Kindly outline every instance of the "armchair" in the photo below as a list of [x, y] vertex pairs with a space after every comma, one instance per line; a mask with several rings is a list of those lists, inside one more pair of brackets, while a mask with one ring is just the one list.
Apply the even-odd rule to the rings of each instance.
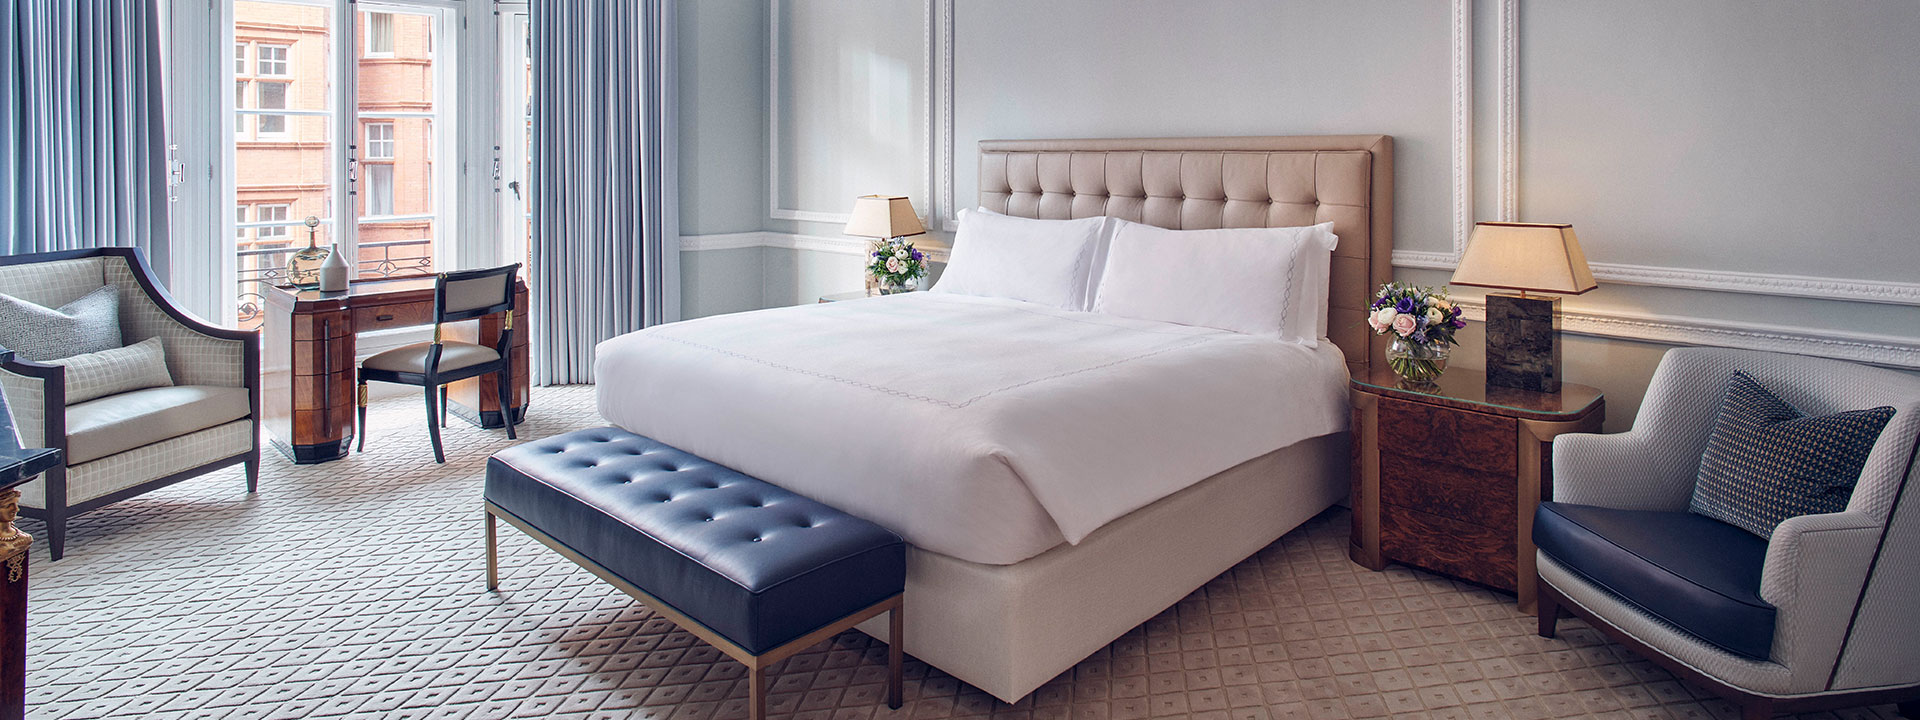
[[101, 248], [0, 257], [0, 293], [54, 308], [106, 284], [119, 287], [121, 334], [126, 345], [159, 337], [174, 386], [126, 392], [68, 405], [65, 366], [14, 358], [0, 364], [0, 385], [10, 403], [22, 445], [59, 448], [66, 461], [35, 482], [21, 486], [21, 514], [46, 521], [51, 559], [63, 556], [68, 521], [74, 516], [208, 472], [242, 463], [246, 465], [248, 492], [256, 491], [260, 457], [257, 440], [261, 398], [257, 333], [210, 326], [179, 309], [158, 282], [140, 252], [130, 248]]
[[[1915, 463], [1916, 436], [1920, 436], [1920, 377], [1838, 361], [1750, 351], [1694, 348], [1669, 351], [1658, 367], [1632, 431], [1611, 435], [1562, 435], [1553, 446], [1554, 502], [1544, 503], [1536, 521], [1540, 636], [1552, 638], [1562, 611], [1582, 617], [1612, 639], [1739, 705], [1748, 719], [1894, 701], [1908, 718], [1920, 718], [1920, 608], [1911, 591], [1920, 585], [1920, 498], [1902, 502], [1903, 489], [1919, 485]], [[1812, 415], [1891, 404], [1897, 410], [1874, 445], [1845, 511], [1788, 518], [1768, 539], [1687, 512], [1698, 468], [1729, 375], [1742, 370], [1778, 396]], [[1580, 545], [1583, 532], [1602, 541]]]

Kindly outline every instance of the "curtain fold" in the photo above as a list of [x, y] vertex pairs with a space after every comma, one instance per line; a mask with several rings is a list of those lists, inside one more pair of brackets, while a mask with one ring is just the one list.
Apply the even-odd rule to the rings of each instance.
[[111, 246], [141, 247], [162, 279], [169, 274], [165, 132], [159, 12], [154, 0], [6, 0], [0, 19], [0, 51], [7, 59], [0, 71], [0, 105], [6, 120], [0, 131], [0, 247], [0, 252], [11, 254]]
[[677, 179], [674, 175], [675, 129], [672, 0], [628, 0], [620, 2], [537, 2], [531, 4], [533, 128], [531, 203], [533, 218], [530, 279], [534, 380], [542, 385], [592, 382], [593, 352], [599, 341], [666, 321], [668, 255], [677, 246]]

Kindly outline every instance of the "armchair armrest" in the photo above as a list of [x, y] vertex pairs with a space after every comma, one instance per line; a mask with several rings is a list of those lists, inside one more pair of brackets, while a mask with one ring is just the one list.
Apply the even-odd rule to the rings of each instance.
[[1817, 672], [1820, 682], [1825, 682], [1839, 656], [1881, 540], [1883, 525], [1864, 512], [1849, 511], [1789, 518], [1774, 530], [1764, 561], [1760, 597], [1777, 608], [1773, 659], [1788, 667], [1792, 673]]
[[[8, 358], [0, 364], [0, 389], [4, 389], [22, 447], [51, 447], [65, 451], [67, 445], [65, 407], [65, 366], [26, 361], [8, 353]], [[48, 412], [48, 408], [56, 408], [56, 412]]]
[[1677, 511], [1686, 509], [1690, 501], [1699, 457], [1671, 451], [1654, 442], [1652, 434], [1637, 430], [1613, 434], [1567, 434], [1556, 437], [1553, 444], [1553, 499], [1560, 502], [1630, 510]]
[[108, 279], [124, 288], [122, 309], [123, 325], [129, 332], [128, 343], [152, 337], [161, 337], [166, 346], [168, 366], [178, 384], [248, 387], [255, 395], [255, 409], [258, 416], [259, 332], [220, 327], [206, 322], [181, 309], [166, 290], [156, 282], [143, 256], [130, 252], [122, 253], [125, 263], [107, 263]]

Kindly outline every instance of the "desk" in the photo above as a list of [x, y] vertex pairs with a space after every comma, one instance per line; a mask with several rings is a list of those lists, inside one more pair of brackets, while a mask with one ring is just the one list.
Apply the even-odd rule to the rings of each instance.
[[[14, 526], [20, 497], [18, 487], [62, 463], [61, 451], [48, 448], [22, 448], [4, 396], [0, 394], [0, 720], [17, 720], [24, 717], [28, 563], [32, 537]], [[11, 359], [12, 353], [0, 347], [0, 363]]]
[[[346, 457], [353, 441], [358, 333], [432, 324], [434, 276], [355, 281], [347, 291], [333, 293], [274, 286], [263, 292], [266, 317], [262, 341], [263, 413], [269, 441], [297, 463], [319, 463]], [[449, 384], [449, 413], [484, 428], [503, 428], [494, 374]], [[514, 343], [510, 350], [514, 385], [512, 416], [515, 423], [522, 421], [529, 397], [527, 290], [524, 280], [516, 279], [514, 297]], [[502, 324], [498, 315], [445, 326], [446, 338], [490, 346], [498, 341]]]

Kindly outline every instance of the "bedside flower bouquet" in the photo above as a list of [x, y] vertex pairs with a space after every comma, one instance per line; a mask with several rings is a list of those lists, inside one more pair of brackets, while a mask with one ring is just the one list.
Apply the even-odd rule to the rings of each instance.
[[867, 276], [878, 286], [880, 294], [892, 294], [914, 290], [918, 280], [927, 274], [925, 254], [915, 248], [912, 242], [903, 237], [875, 241], [866, 269]]
[[1444, 289], [1428, 288], [1395, 282], [1381, 286], [1366, 322], [1376, 335], [1392, 335], [1393, 339], [1386, 352], [1388, 366], [1399, 376], [1412, 383], [1430, 383], [1444, 372], [1450, 348], [1455, 344], [1454, 333], [1466, 325], [1461, 309], [1452, 303]]

